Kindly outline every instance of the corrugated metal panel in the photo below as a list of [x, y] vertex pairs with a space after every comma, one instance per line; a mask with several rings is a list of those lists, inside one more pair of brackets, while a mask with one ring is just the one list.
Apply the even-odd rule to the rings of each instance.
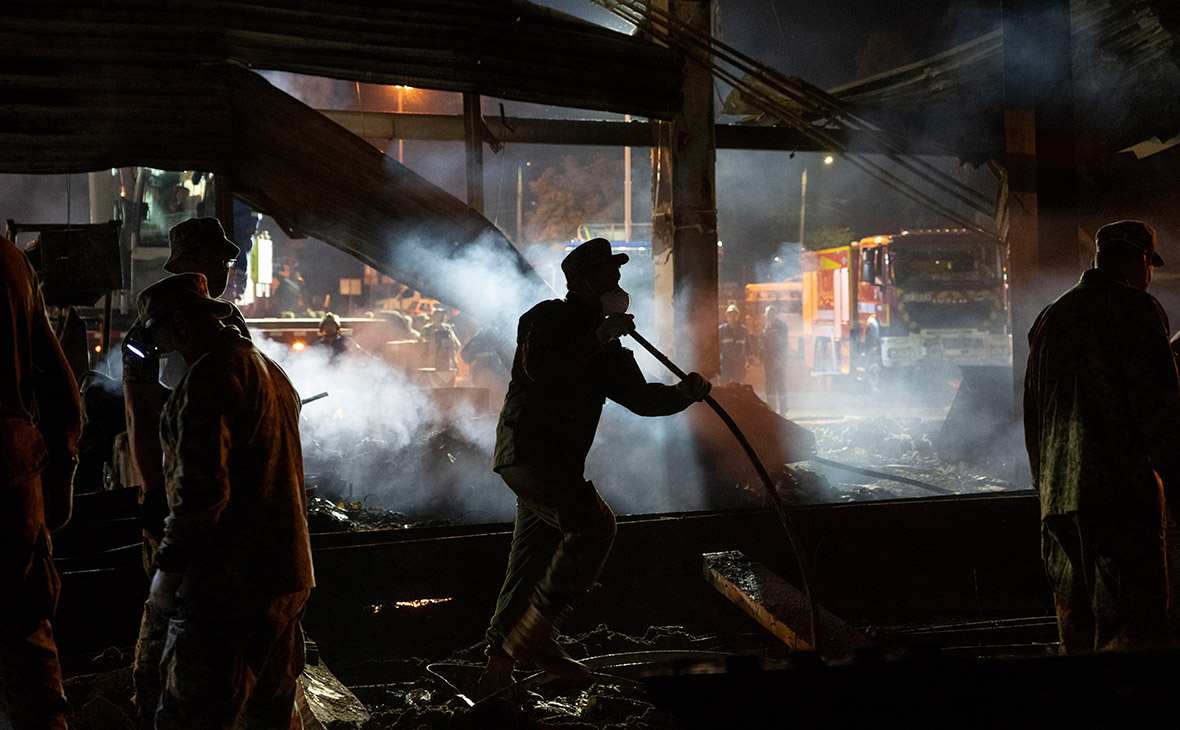
[[[1079, 142], [1079, 155], [1107, 155], [1155, 135], [1165, 140], [1180, 131], [1180, 98], [1174, 93], [1180, 82], [1180, 45], [1169, 28], [1180, 22], [1180, 11], [1173, 0], [1072, 0], [1071, 9], [1073, 32], [1073, 65]], [[1003, 36], [997, 30], [925, 59], [829, 90], [829, 94], [848, 105], [849, 109], [903, 138], [923, 137], [946, 147], [965, 159], [978, 163], [1002, 154], [1003, 82]], [[775, 124], [734, 91], [726, 101], [726, 112], [751, 115], [750, 123]]]
[[[0, 81], [2, 97], [20, 102], [0, 105], [0, 171], [53, 174], [139, 164], [164, 169], [199, 169], [229, 176], [233, 195], [257, 210], [273, 216], [289, 232], [319, 238], [411, 286], [434, 295], [488, 323], [496, 323], [549, 293], [546, 286], [503, 235], [476, 211], [245, 68], [232, 64], [144, 69], [69, 65], [56, 65], [44, 84], [5, 74]], [[462, 262], [472, 256], [479, 256], [480, 281], [471, 281]]]
[[[513, 0], [301, 2], [190, 2], [55, 0], [39, 2], [5, 0], [0, 8], [0, 172], [63, 173], [136, 165], [168, 169], [196, 169], [229, 175], [235, 196], [279, 221], [286, 230], [322, 239], [405, 283], [433, 294], [491, 324], [514, 315], [549, 290], [510, 243], [479, 213], [271, 85], [244, 66], [480, 93], [537, 102], [669, 116], [679, 104], [680, 59], [671, 52]], [[479, 258], [479, 280], [471, 282], [461, 261]]]
[[518, 0], [368, 0], [305, 2], [286, 0], [240, 0], [160, 2], [156, 0], [6, 0], [0, 4], [0, 37], [6, 62], [25, 73], [47, 62], [80, 62], [103, 65], [157, 67], [237, 60], [251, 67], [386, 84], [399, 83], [435, 89], [472, 92], [514, 100], [669, 118], [679, 108], [682, 59], [670, 50]]

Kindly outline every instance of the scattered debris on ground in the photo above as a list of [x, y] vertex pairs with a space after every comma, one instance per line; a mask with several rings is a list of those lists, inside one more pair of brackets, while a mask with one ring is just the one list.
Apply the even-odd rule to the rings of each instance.
[[[368, 673], [382, 682], [343, 689], [323, 664], [311, 662], [302, 684], [309, 697], [306, 704], [316, 707], [316, 721], [327, 730], [457, 730], [499, 728], [564, 728], [584, 730], [674, 730], [677, 726], [671, 714], [656, 708], [646, 697], [636, 669], [621, 673], [616, 681], [600, 680], [588, 687], [552, 682], [523, 689], [512, 702], [494, 702], [474, 709], [460, 697], [461, 692], [471, 695], [484, 662], [482, 644], [442, 657], [389, 660], [371, 667]], [[76, 730], [134, 730], [130, 654], [114, 649], [122, 666], [110, 669], [116, 655], [106, 653], [92, 664], [98, 670], [67, 678], [66, 691], [74, 710], [70, 726]], [[732, 637], [694, 636], [680, 627], [652, 627], [642, 636], [628, 636], [601, 626], [585, 634], [562, 638], [564, 648], [576, 658], [635, 652], [679, 651], [708, 653], [722, 646], [764, 655], [775, 650], [765, 634]]]
[[[969, 462], [949, 462], [940, 458], [937, 447], [942, 420], [879, 418], [850, 418], [829, 423], [808, 425], [817, 439], [817, 454], [821, 457], [853, 466], [863, 467], [920, 481], [960, 494], [996, 492], [1028, 488], [1018, 480], [1027, 478], [1022, 442], [1013, 442], [982, 459]], [[817, 465], [815, 469], [830, 485], [829, 501], [850, 501], [926, 497], [932, 493], [915, 486], [893, 481], [874, 478]]]

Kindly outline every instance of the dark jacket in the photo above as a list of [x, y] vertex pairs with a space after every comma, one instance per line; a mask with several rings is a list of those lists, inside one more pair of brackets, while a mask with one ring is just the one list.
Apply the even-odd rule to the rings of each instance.
[[727, 323], [722, 323], [718, 330], [720, 353], [721, 379], [725, 382], [735, 381], [740, 382], [745, 379], [747, 365], [749, 336], [745, 326], [740, 324], [732, 326]]
[[[72, 481], [81, 429], [81, 407], [76, 382], [48, 321], [35, 272], [24, 254], [11, 242], [0, 237], [0, 276], [3, 280], [3, 292], [0, 296], [0, 347], [10, 355], [0, 359], [0, 546], [0, 576], [6, 581], [27, 571], [35, 543], [46, 538], [46, 533], [63, 525], [69, 519]], [[0, 585], [0, 595], [11, 589]]]
[[1118, 282], [1104, 269], [1086, 270], [1080, 281], [1041, 313], [1029, 333], [1030, 351], [1024, 394], [1025, 435], [1034, 485], [1040, 492], [1042, 517], [1076, 512], [1087, 517], [1114, 520], [1122, 518], [1153, 520], [1162, 519], [1163, 495], [1160, 478], [1170, 491], [1177, 486], [1177, 457], [1180, 447], [1180, 382], [1169, 347], [1167, 317], [1156, 300], [1144, 291]]
[[789, 349], [787, 325], [776, 318], [769, 319], [763, 329], [760, 344], [760, 355], [764, 365], [778, 366], [786, 361]]
[[271, 597], [311, 588], [313, 583], [299, 428], [300, 398], [284, 372], [233, 328], [225, 327], [218, 334], [211, 350], [194, 362], [164, 406], [161, 422], [169, 509], [162, 540], [156, 554], [156, 565], [165, 571], [186, 573], [180, 593], [207, 590]]
[[682, 411], [692, 403], [673, 386], [646, 382], [631, 352], [614, 339], [604, 347], [596, 340], [595, 331], [603, 317], [572, 300], [545, 300], [520, 317], [511, 381], [498, 424], [494, 464], [495, 470], [536, 458], [554, 467], [576, 470], [581, 475], [607, 397], [643, 417], [668, 415]]

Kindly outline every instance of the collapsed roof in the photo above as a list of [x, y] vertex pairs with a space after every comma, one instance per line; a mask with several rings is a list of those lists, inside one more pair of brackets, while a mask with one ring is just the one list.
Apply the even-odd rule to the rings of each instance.
[[201, 170], [229, 175], [234, 197], [275, 218], [286, 230], [319, 238], [391, 276], [480, 316], [515, 292], [506, 282], [481, 280], [478, 287], [462, 286], [449, 269], [478, 241], [487, 266], [522, 274], [537, 292], [545, 285], [502, 234], [476, 211], [260, 78], [250, 67], [385, 84], [397, 83], [547, 104], [670, 117], [680, 105], [681, 59], [669, 50], [518, 0], [367, 0], [300, 2], [285, 0], [232, 0], [160, 2], [149, 0], [6, 0], [0, 8], [0, 172], [55, 174], [128, 166]]
[[[1155, 137], [1165, 141], [1180, 135], [1180, 101], [1173, 91], [1180, 86], [1180, 8], [1164, 0], [1072, 0], [1074, 94], [1079, 164], [1102, 163], [1126, 148]], [[1003, 80], [1003, 33], [997, 29], [933, 56], [828, 90], [828, 94], [850, 111], [893, 133], [901, 141], [919, 138], [942, 145], [949, 153], [974, 164], [1002, 158], [1004, 93]], [[737, 90], [726, 99], [725, 113], [748, 115], [747, 123], [775, 125], [780, 122], [747, 102]], [[838, 123], [818, 108], [810, 113], [816, 124]], [[783, 97], [770, 88], [764, 92]]]

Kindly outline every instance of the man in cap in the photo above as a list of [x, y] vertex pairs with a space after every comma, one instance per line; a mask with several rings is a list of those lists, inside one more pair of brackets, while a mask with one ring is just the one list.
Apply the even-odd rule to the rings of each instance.
[[585, 459], [591, 446], [606, 397], [645, 417], [677, 413], [708, 395], [710, 383], [695, 372], [675, 386], [646, 382], [630, 351], [623, 348], [618, 338], [634, 330], [633, 318], [626, 313], [630, 296], [619, 286], [621, 266], [629, 260], [626, 254], [613, 254], [609, 241], [599, 238], [585, 242], [568, 254], [561, 264], [569, 288], [565, 299], [544, 301], [521, 316], [510, 383], [497, 428], [494, 468], [517, 497], [517, 516], [505, 579], [487, 635], [489, 660], [477, 692], [482, 698], [508, 686], [515, 661], [566, 675], [585, 677], [588, 670], [561, 650], [554, 637], [561, 617], [589, 594], [607, 558], [615, 533], [615, 516], [584, 475]]
[[[168, 512], [164, 488], [163, 459], [159, 435], [160, 412], [168, 392], [161, 381], [173, 388], [186, 368], [178, 353], [169, 353], [162, 364], [156, 351], [142, 342], [143, 322], [137, 321], [124, 337], [122, 347], [124, 396], [130, 454], [139, 478], [145, 568], [150, 572], [150, 561], [162, 535], [164, 519]], [[218, 218], [206, 217], [182, 221], [169, 230], [170, 254], [162, 268], [171, 274], [194, 273], [204, 275], [212, 296], [221, 297], [240, 250], [226, 235]], [[167, 622], [163, 617], [154, 617], [146, 607], [136, 650], [137, 661], [133, 676], [137, 705], [142, 721], [151, 724], [159, 696], [158, 664], [166, 634]], [[224, 303], [232, 309], [224, 321], [249, 339], [248, 327], [241, 312], [229, 302]]]
[[0, 360], [0, 681], [4, 686], [11, 725], [21, 730], [65, 730], [68, 709], [63, 695], [60, 665], [51, 623], [58, 597], [59, 581], [51, 557], [49, 533], [65, 525], [71, 513], [72, 482], [82, 426], [80, 401], [75, 379], [47, 318], [36, 275], [25, 255], [11, 242], [0, 237], [0, 342], [10, 343], [10, 355]]
[[1062, 653], [1074, 653], [1154, 647], [1164, 643], [1168, 590], [1165, 545], [1165, 489], [1174, 500], [1180, 474], [1180, 381], [1169, 349], [1167, 317], [1157, 301], [1146, 292], [1154, 268], [1162, 265], [1153, 228], [1139, 221], [1119, 221], [1099, 229], [1094, 267], [1039, 315], [1029, 334], [1030, 350], [1024, 393], [1025, 436], [1034, 485], [1040, 493], [1042, 524], [1042, 554], [1055, 597]]
[[222, 324], [232, 311], [230, 304], [210, 297], [203, 275], [189, 273], [170, 277], [145, 289], [139, 297], [139, 314], [148, 343], [162, 352], [180, 352], [190, 365], [164, 407], [161, 422], [169, 512], [155, 559], [148, 605], [156, 614], [171, 617], [159, 672], [163, 684], [154, 723], [158, 730], [244, 727], [275, 728], [299, 727], [295, 706], [297, 678], [303, 667], [303, 638], [298, 624], [313, 581], [298, 423], [301, 400], [284, 372], [236, 329]]

